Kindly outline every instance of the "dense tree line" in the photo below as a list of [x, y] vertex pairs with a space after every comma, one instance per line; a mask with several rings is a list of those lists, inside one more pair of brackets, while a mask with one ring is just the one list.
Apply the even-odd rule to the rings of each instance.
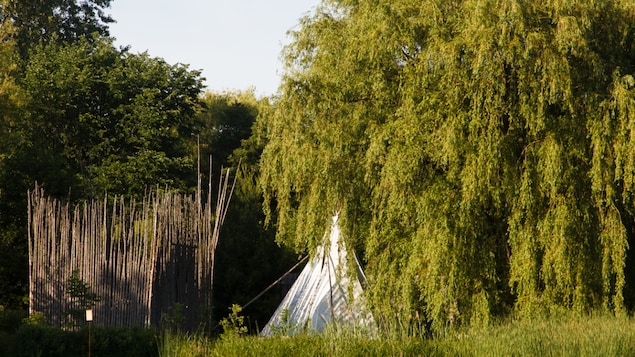
[[135, 196], [156, 185], [187, 191], [196, 185], [196, 166], [199, 149], [205, 169], [209, 153], [215, 168], [241, 165], [239, 184], [226, 226], [226, 239], [219, 242], [218, 292], [221, 304], [242, 303], [274, 278], [294, 255], [272, 261], [271, 254], [279, 252], [273, 238], [298, 252], [311, 251], [319, 244], [333, 212], [339, 211], [346, 242], [363, 256], [369, 280], [368, 296], [378, 320], [398, 319], [399, 323], [418, 317], [438, 331], [448, 326], [487, 323], [491, 318], [511, 313], [532, 314], [565, 308], [581, 312], [599, 308], [621, 314], [635, 309], [635, 276], [631, 248], [634, 240], [635, 139], [635, 11], [630, 1], [408, 0], [325, 0], [315, 12], [303, 19], [291, 45], [285, 50], [286, 72], [278, 95], [258, 101], [252, 93], [204, 94], [199, 71], [113, 46], [106, 27], [111, 20], [104, 12], [111, 1], [69, 1], [33, 2], [5, 0], [0, 3], [0, 306], [23, 306], [26, 289], [26, 192], [37, 180], [53, 195], [79, 201], [108, 192]]
[[383, 1], [328, 0], [303, 22], [285, 53], [287, 71], [273, 107], [259, 119], [267, 143], [261, 161], [261, 185], [266, 196], [265, 208], [277, 225], [279, 240], [299, 250], [315, 248], [332, 212], [339, 211], [347, 241], [364, 255], [369, 279], [369, 296], [377, 317], [407, 321], [421, 315], [437, 332], [447, 326], [483, 323], [510, 312], [527, 314], [564, 308], [582, 312], [599, 307], [619, 314], [635, 308], [635, 274], [631, 250], [635, 236], [633, 195], [635, 171], [633, 143], [635, 128], [635, 12], [631, 1], [523, 1], [513, 0]]
[[[257, 293], [291, 265], [295, 255], [285, 255], [274, 242], [273, 230], [264, 228], [260, 192], [255, 180], [261, 147], [249, 138], [260, 107], [267, 106], [267, 99], [256, 99], [252, 92], [219, 94], [204, 93], [202, 73], [180, 64], [172, 65], [143, 53], [133, 53], [127, 48], [116, 48], [108, 33], [108, 24], [113, 21], [105, 12], [111, 0], [77, 1], [73, 0], [37, 1], [5, 0], [0, 3], [0, 181], [0, 308], [22, 309], [28, 304], [27, 191], [37, 183], [54, 197], [75, 202], [101, 197], [106, 193], [138, 198], [157, 186], [188, 193], [197, 187], [197, 164], [200, 154], [202, 173], [208, 173], [208, 157], [213, 156], [213, 170], [216, 180], [222, 167], [241, 167], [231, 214], [227, 219], [217, 255], [222, 257], [218, 267], [216, 291], [222, 292], [217, 304], [218, 318], [227, 314], [227, 307]], [[251, 311], [261, 320], [266, 319], [264, 311], [275, 308], [275, 301]], [[259, 268], [256, 275], [245, 278], [248, 269], [255, 269], [256, 260], [265, 261], [266, 269]]]

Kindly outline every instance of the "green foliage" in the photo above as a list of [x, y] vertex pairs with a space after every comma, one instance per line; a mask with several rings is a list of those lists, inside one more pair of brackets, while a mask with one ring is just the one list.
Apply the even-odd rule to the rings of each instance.
[[106, 190], [116, 194], [141, 195], [147, 188], [157, 185], [183, 189], [187, 171], [192, 172], [192, 162], [187, 158], [183, 138], [189, 138], [194, 131], [194, 116], [199, 104], [199, 96], [202, 86], [199, 71], [189, 71], [186, 66], [179, 65], [171, 66], [160, 59], [116, 49], [108, 39], [99, 39], [95, 44], [84, 40], [72, 45], [52, 45], [39, 47], [26, 66], [22, 84], [30, 96], [29, 111], [20, 124], [24, 145], [13, 164], [24, 176], [42, 183], [51, 194], [66, 195], [72, 185], [74, 197], [98, 196]]
[[[275, 231], [264, 226], [265, 217], [262, 211], [262, 195], [257, 184], [257, 173], [254, 166], [242, 165], [238, 171], [236, 186], [227, 217], [223, 227], [217, 249], [214, 288], [215, 316], [223, 317], [234, 302], [245, 304], [279, 277], [297, 261], [297, 256], [287, 249], [281, 248], [275, 243]], [[243, 311], [247, 318], [249, 330], [255, 331], [264, 326], [282, 299], [279, 289], [272, 289]]]
[[96, 302], [98, 302], [102, 299], [96, 294], [91, 292], [91, 288], [79, 275], [79, 270], [74, 270], [71, 275], [66, 284], [66, 288], [65, 293], [70, 299], [71, 308], [66, 313], [72, 320], [68, 323], [73, 327], [78, 326], [80, 322], [85, 321], [85, 311], [94, 307]]
[[49, 0], [45, 1], [13, 0], [5, 0], [0, 3], [0, 20], [12, 22], [16, 28], [15, 38], [17, 42], [21, 56], [27, 60], [30, 50], [34, 49], [38, 44], [57, 42], [73, 43], [83, 37], [90, 38], [95, 34], [108, 36], [108, 24], [115, 21], [103, 11], [110, 6], [111, 0]]
[[290, 320], [290, 311], [287, 307], [282, 311], [279, 325], [271, 326], [271, 335], [276, 337], [287, 336], [291, 336], [291, 334], [297, 327]]
[[620, 317], [604, 314], [584, 314], [580, 315], [568, 313], [552, 315], [548, 317], [514, 320], [483, 329], [471, 329], [442, 338], [438, 346], [441, 351], [452, 351], [456, 355], [463, 355], [467, 354], [487, 356], [500, 355], [529, 356], [547, 355], [570, 356], [627, 356], [635, 352], [634, 347], [627, 342], [632, 338], [629, 329], [633, 322], [632, 318]]
[[46, 319], [45, 318], [43, 314], [39, 312], [35, 312], [26, 317], [22, 320], [22, 323], [26, 325], [38, 325], [42, 326], [47, 325]]
[[209, 356], [209, 353], [211, 342], [201, 334], [177, 334], [164, 331], [160, 338], [158, 340], [158, 356], [161, 357], [204, 357]]
[[[214, 168], [232, 166], [236, 168], [236, 186], [217, 248], [214, 287], [214, 315], [220, 317], [225, 316], [226, 312], [235, 302], [246, 303], [288, 269], [298, 258], [287, 249], [281, 249], [275, 242], [275, 231], [271, 228], [263, 225], [265, 219], [262, 209], [262, 193], [258, 185], [259, 167], [258, 163], [264, 144], [257, 136], [257, 132], [251, 133], [259, 111], [266, 110], [269, 103], [267, 99], [256, 100], [252, 91], [239, 93], [206, 93], [203, 99], [203, 107], [197, 117], [200, 127], [200, 138], [201, 164], [203, 171], [209, 166], [208, 157], [212, 154]], [[282, 298], [277, 289], [273, 289], [243, 311], [250, 331], [255, 331], [266, 323]]]
[[[77, 331], [66, 331], [45, 325], [38, 321], [37, 315], [25, 318], [27, 311], [17, 311], [5, 310], [0, 312], [0, 356], [62, 356], [66, 357], [79, 356], [86, 356], [88, 349], [88, 329], [84, 328]], [[93, 356], [157, 356], [155, 340], [157, 335], [156, 330], [137, 328], [105, 328], [95, 326], [91, 327], [91, 351]]]
[[176, 303], [170, 307], [168, 313], [163, 313], [161, 320], [162, 328], [169, 333], [177, 332], [177, 333], [181, 331], [181, 325], [185, 320], [184, 311], [184, 304], [180, 303]]
[[293, 355], [326, 356], [547, 356], [551, 355], [564, 356], [628, 356], [635, 352], [631, 342], [634, 336], [632, 318], [603, 315], [565, 315], [523, 320], [514, 320], [484, 328], [465, 329], [448, 333], [436, 338], [389, 338], [375, 339], [349, 332], [330, 332], [320, 335], [299, 335], [292, 337], [276, 337], [268, 338], [250, 337], [239, 339], [216, 341], [209, 353], [212, 356], [288, 356]]
[[0, 305], [14, 309], [24, 309], [26, 305], [24, 300], [28, 295], [26, 243], [18, 239], [18, 232], [23, 231], [25, 224], [24, 220], [16, 219], [17, 211], [25, 206], [10, 199], [16, 195], [15, 181], [19, 180], [7, 166], [7, 162], [11, 160], [19, 145], [19, 133], [15, 126], [20, 117], [20, 112], [26, 101], [26, 95], [17, 83], [15, 76], [18, 68], [18, 59], [15, 41], [10, 37], [14, 34], [14, 29], [11, 23], [4, 20], [0, 26], [0, 171], [0, 175], [8, 179], [0, 185], [0, 263]]
[[[197, 117], [198, 122], [201, 127], [200, 132], [201, 153], [202, 159], [206, 161], [209, 156], [213, 155], [213, 172], [218, 171], [221, 166], [228, 167], [230, 163], [229, 159], [233, 152], [241, 146], [241, 142], [248, 139], [251, 135], [251, 128], [258, 114], [258, 101], [255, 97], [253, 92], [233, 92], [220, 94], [207, 92], [202, 98], [203, 106]], [[237, 165], [238, 161], [232, 164]]]
[[[510, 355], [521, 356], [553, 355], [566, 356], [628, 356], [634, 353], [632, 342], [635, 337], [635, 322], [632, 317], [616, 317], [605, 314], [578, 314], [566, 313], [528, 319], [511, 319], [489, 327], [469, 329], [462, 329], [432, 338], [393, 337], [389, 338], [373, 338], [344, 330], [330, 330], [320, 335], [298, 335], [291, 338], [285, 337], [262, 338], [253, 336], [235, 339], [221, 339], [211, 340], [200, 335], [178, 334], [165, 334], [158, 338], [156, 330], [136, 328], [131, 329], [93, 327], [91, 331], [92, 341], [91, 347], [93, 356], [278, 356], [301, 355], [376, 356], [403, 355], [450, 356], [462, 355], [475, 356]], [[0, 332], [0, 355], [15, 356], [86, 356], [88, 329], [72, 332], [39, 325], [22, 325], [13, 333]]]
[[27, 101], [19, 107], [19, 116], [2, 116], [0, 147], [0, 242], [0, 298], [4, 305], [21, 307], [28, 288], [27, 233], [27, 192], [37, 182], [54, 197], [68, 199], [72, 202], [109, 193], [130, 196], [142, 196], [148, 188], [159, 186], [186, 190], [191, 182], [195, 182], [195, 171], [186, 151], [183, 137], [190, 141], [202, 86], [199, 72], [188, 70], [186, 66], [178, 65], [171, 66], [160, 59], [116, 49], [110, 39], [99, 38], [92, 41], [84, 38], [72, 44], [39, 44], [31, 53], [29, 60], [15, 81], [27, 95]]
[[0, 333], [13, 334], [18, 329], [22, 322], [26, 319], [28, 315], [28, 311], [18, 310], [8, 310], [0, 308]]
[[[36, 356], [49, 357], [58, 356], [62, 357], [86, 356], [88, 349], [88, 328], [77, 331], [66, 331], [56, 328], [41, 325], [23, 324], [13, 335], [6, 335], [7, 339], [6, 343], [0, 344], [0, 354], [8, 356]], [[155, 330], [138, 328], [104, 328], [93, 326], [91, 330], [91, 356], [157, 356], [156, 341], [157, 335]], [[0, 332], [0, 343], [4, 336]]]
[[510, 0], [429, 1], [379, 1], [373, 2], [327, 1], [302, 23], [286, 53], [287, 71], [278, 97], [257, 124], [266, 140], [261, 162], [261, 180], [268, 217], [275, 220], [278, 240], [299, 251], [317, 247], [332, 213], [339, 211], [346, 243], [364, 251], [369, 284], [368, 294], [379, 320], [412, 321], [417, 314], [437, 332], [463, 325], [487, 325], [495, 317], [513, 310], [529, 315], [562, 307], [579, 311], [602, 307], [621, 314], [635, 299], [629, 284], [635, 283], [626, 248], [635, 236], [632, 194], [635, 172], [632, 149], [635, 97], [634, 14], [629, 1], [521, 2]]
[[223, 333], [220, 335], [221, 339], [233, 339], [241, 336], [247, 333], [247, 328], [244, 323], [244, 316], [238, 315], [242, 312], [242, 307], [237, 304], [233, 304], [230, 309], [231, 313], [225, 318], [220, 321], [220, 324], [223, 329]]

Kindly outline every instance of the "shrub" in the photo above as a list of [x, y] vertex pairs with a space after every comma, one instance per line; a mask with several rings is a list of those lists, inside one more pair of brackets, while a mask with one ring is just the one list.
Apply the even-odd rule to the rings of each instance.
[[13, 334], [19, 328], [21, 324], [23, 319], [27, 318], [29, 312], [22, 310], [4, 310], [0, 309], [0, 333], [4, 333]]
[[[86, 356], [88, 351], [88, 328], [84, 327], [78, 331], [65, 331], [61, 329], [42, 325], [24, 323], [12, 334], [4, 334], [4, 338], [0, 342], [0, 356], [23, 356], [62, 357]], [[105, 356], [157, 356], [156, 338], [157, 334], [155, 329], [134, 328], [117, 328], [91, 327], [91, 355], [96, 357]]]
[[241, 336], [247, 333], [247, 328], [244, 324], [244, 316], [239, 315], [242, 310], [241, 306], [237, 304], [233, 304], [230, 308], [231, 312], [227, 318], [222, 319], [220, 323], [223, 329], [223, 333], [221, 334], [221, 338], [233, 338]]

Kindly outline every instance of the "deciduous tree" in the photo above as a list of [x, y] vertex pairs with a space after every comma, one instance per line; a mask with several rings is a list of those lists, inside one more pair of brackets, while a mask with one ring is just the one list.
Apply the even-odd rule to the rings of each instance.
[[[53, 43], [40, 45], [32, 52], [29, 60], [14, 81], [7, 75], [12, 63], [8, 60], [0, 63], [0, 79], [4, 81], [0, 95], [0, 105], [8, 104], [1, 113], [0, 158], [0, 236], [10, 250], [2, 249], [0, 254], [8, 253], [10, 258], [0, 260], [0, 304], [19, 305], [27, 286], [26, 193], [38, 181], [51, 195], [74, 200], [100, 196], [105, 192], [128, 195], [143, 195], [146, 189], [158, 186], [185, 190], [195, 179], [195, 170], [185, 144], [197, 129], [194, 118], [199, 106], [202, 83], [199, 72], [182, 65], [170, 65], [161, 59], [142, 54], [134, 54], [114, 47], [110, 39], [104, 38], [89, 40], [84, 38], [75, 43]], [[27, 99], [16, 115], [12, 114], [17, 92], [12, 89], [16, 82]], [[0, 56], [10, 42], [0, 41]]]
[[268, 142], [262, 157], [262, 185], [266, 196], [265, 209], [275, 209], [279, 240], [299, 249], [313, 249], [320, 241], [330, 213], [341, 211], [348, 241], [365, 251], [370, 284], [369, 294], [379, 316], [425, 316], [436, 331], [454, 324], [487, 322], [490, 317], [514, 309], [523, 313], [563, 307], [578, 310], [601, 307], [620, 312], [633, 303], [627, 249], [634, 236], [632, 187], [635, 168], [632, 151], [634, 126], [635, 11], [630, 1], [541, 1], [358, 1], [325, 1], [315, 14], [304, 19], [286, 53], [287, 72], [273, 112], [262, 119]]
[[146, 54], [134, 54], [114, 48], [107, 38], [94, 43], [84, 40], [76, 44], [44, 46], [32, 56], [25, 70], [23, 86], [29, 93], [31, 99], [27, 114], [22, 124], [28, 137], [22, 157], [32, 162], [28, 167], [30, 180], [39, 180], [51, 194], [66, 194], [71, 186], [75, 197], [99, 195], [106, 191], [121, 194], [142, 194], [146, 188], [156, 185], [184, 188], [187, 172], [192, 171], [192, 161], [188, 159], [184, 144], [196, 129], [194, 118], [198, 107], [202, 84], [199, 72], [190, 70], [184, 65], [170, 65], [161, 59], [150, 57]]
[[3, 0], [0, 4], [0, 16], [3, 20], [10, 21], [16, 29], [14, 36], [17, 42], [19, 53], [23, 58], [27, 58], [30, 51], [39, 45], [53, 43], [75, 43], [81, 38], [92, 39], [94, 35], [101, 36], [109, 36], [108, 24], [115, 21], [103, 11], [110, 6], [111, 0]]
[[24, 299], [28, 286], [27, 271], [22, 264], [27, 254], [17, 232], [22, 232], [26, 220], [15, 220], [15, 211], [23, 207], [15, 201], [6, 198], [15, 196], [13, 183], [16, 178], [11, 176], [6, 163], [14, 157], [17, 147], [20, 143], [20, 133], [16, 124], [20, 117], [20, 111], [25, 102], [25, 94], [16, 83], [15, 74], [19, 59], [12, 35], [13, 29], [10, 22], [4, 21], [0, 26], [0, 172], [10, 180], [0, 187], [0, 263], [0, 307], [13, 308], [22, 308], [25, 304]]
[[237, 166], [238, 162], [231, 162], [230, 158], [234, 150], [242, 146], [242, 141], [251, 138], [252, 128], [258, 114], [259, 102], [251, 91], [243, 92], [214, 93], [208, 92], [203, 96], [201, 109], [197, 117], [200, 135], [197, 139], [200, 143], [201, 155], [204, 162], [208, 163], [206, 159], [213, 155], [214, 172], [218, 171], [220, 167]]
[[[230, 93], [206, 93], [203, 99], [203, 108], [197, 117], [200, 125], [200, 148], [203, 168], [208, 167], [207, 157], [213, 156], [214, 172], [219, 172], [220, 167], [234, 167], [236, 174], [236, 186], [225, 222], [223, 226], [217, 250], [217, 259], [215, 271], [215, 298], [214, 316], [219, 319], [227, 314], [228, 309], [234, 304], [246, 304], [294, 264], [297, 257], [287, 249], [281, 249], [275, 242], [275, 230], [263, 224], [264, 218], [262, 210], [262, 192], [257, 182], [259, 173], [258, 163], [264, 143], [257, 137], [258, 133], [252, 134], [252, 128], [260, 111], [267, 110], [269, 102], [266, 98], [258, 100], [251, 91]], [[278, 289], [274, 289], [246, 307], [244, 312], [249, 318], [251, 328], [264, 325], [277, 306], [281, 297]]]

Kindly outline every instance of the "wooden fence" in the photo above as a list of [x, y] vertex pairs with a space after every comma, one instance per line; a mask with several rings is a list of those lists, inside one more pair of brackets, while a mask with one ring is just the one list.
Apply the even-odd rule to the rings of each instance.
[[29, 245], [30, 313], [41, 313], [50, 324], [62, 327], [72, 323], [67, 313], [72, 309], [78, 309], [66, 291], [67, 284], [74, 271], [78, 271], [80, 277], [100, 299], [93, 308], [94, 323], [103, 326], [140, 326], [159, 325], [164, 314], [170, 313], [170, 307], [180, 306], [183, 323], [180, 327], [189, 330], [195, 329], [200, 322], [208, 320], [212, 301], [214, 257], [220, 229], [232, 194], [227, 192], [229, 173], [221, 179], [216, 204], [212, 207], [211, 193], [204, 203], [200, 187], [195, 195], [186, 195], [163, 191], [151, 192], [140, 202], [119, 197], [106, 197], [102, 200], [89, 201], [75, 206], [47, 197], [41, 187], [29, 192]]

